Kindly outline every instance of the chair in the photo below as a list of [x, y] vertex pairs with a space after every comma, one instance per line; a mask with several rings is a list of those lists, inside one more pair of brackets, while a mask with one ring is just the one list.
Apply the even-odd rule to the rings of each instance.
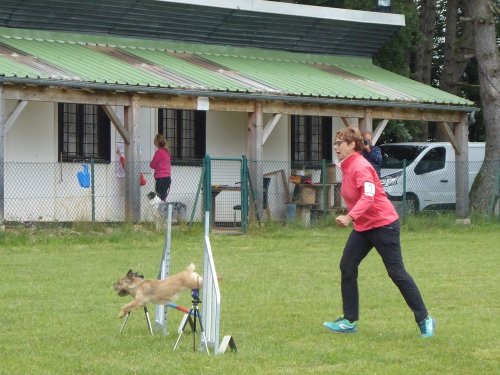
[[[271, 180], [271, 177], [264, 177], [263, 180], [263, 208], [265, 211], [268, 207], [268, 191]], [[233, 227], [236, 227], [236, 211], [241, 211], [241, 204], [233, 206], [234, 213], [233, 216]]]

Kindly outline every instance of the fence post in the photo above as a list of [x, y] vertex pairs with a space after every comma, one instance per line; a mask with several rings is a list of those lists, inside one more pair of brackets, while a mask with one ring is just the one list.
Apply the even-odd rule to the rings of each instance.
[[205, 167], [206, 169], [205, 163], [205, 159], [202, 159], [202, 168], [200, 178], [198, 185], [194, 203], [190, 217], [189, 228], [191, 228], [198, 203], [199, 196], [201, 191], [202, 191], [202, 187], [204, 190]]
[[95, 222], [95, 188], [94, 173], [95, 171], [94, 158], [91, 158], [91, 196], [92, 216], [92, 222]]
[[326, 187], [327, 181], [326, 160], [322, 158], [322, 169], [321, 173], [322, 179], [321, 177], [322, 182], [322, 186], [323, 204], [323, 208], [322, 206], [324, 220], [326, 220], [328, 207], [327, 200], [327, 185]]
[[210, 155], [206, 154], [203, 160], [203, 167], [205, 172], [204, 179], [204, 212], [210, 212], [210, 230], [212, 225], [215, 220], [215, 212], [212, 212], [212, 208], [211, 201], [212, 197], [211, 184], [211, 160]]
[[249, 170], [247, 174], [248, 182], [248, 188], [250, 189], [250, 193], [252, 197], [253, 207], [253, 208], [255, 211], [255, 215], [260, 225], [261, 219], [261, 215], [260, 217], [259, 210], [257, 204], [257, 196], [255, 196], [259, 193], [254, 191], [256, 190], [253, 189], [252, 179], [250, 175], [250, 171]]
[[247, 233], [248, 217], [248, 182], [247, 178], [248, 174], [248, 163], [246, 155], [242, 155], [241, 168], [241, 174], [240, 178], [241, 184], [241, 229], [243, 233]]
[[407, 214], [407, 209], [406, 190], [407, 192], [406, 183], [406, 174], [407, 160], [405, 159], [403, 159], [403, 171], [402, 169], [403, 175], [403, 197], [402, 195], [403, 203], [403, 222], [406, 218]]

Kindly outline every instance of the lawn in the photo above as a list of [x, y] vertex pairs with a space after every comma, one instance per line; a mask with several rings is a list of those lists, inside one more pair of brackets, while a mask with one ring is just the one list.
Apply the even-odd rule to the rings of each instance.
[[[183, 337], [177, 352], [173, 350], [182, 313], [172, 310], [168, 312], [169, 336], [149, 335], [142, 310], [132, 314], [121, 335], [118, 309], [130, 298], [117, 296], [111, 285], [131, 268], [152, 279], [157, 276], [165, 239], [163, 234], [145, 226], [93, 227], [83, 225], [72, 229], [8, 229], [0, 235], [0, 298], [2, 307], [0, 311], [0, 374], [341, 374], [500, 374], [500, 325], [496, 320], [500, 315], [500, 227], [496, 224], [477, 224], [467, 227], [455, 226], [452, 220], [431, 218], [409, 220], [402, 228], [402, 244], [406, 267], [419, 286], [429, 310], [438, 321], [436, 338], [425, 340], [421, 338], [411, 312], [388, 277], [377, 253], [373, 250], [361, 265], [359, 278], [361, 314], [358, 333], [346, 336], [332, 334], [322, 327], [322, 321], [335, 319], [341, 312], [338, 262], [349, 230], [339, 229], [328, 223], [311, 229], [273, 225], [251, 229], [248, 235], [235, 236], [214, 234], [211, 239], [217, 270], [224, 278], [220, 285], [222, 297], [221, 336], [232, 334], [240, 352], [208, 357], [204, 352], [193, 353], [191, 335]], [[171, 272], [178, 272], [192, 262], [202, 271], [203, 247], [203, 230], [174, 227], [172, 233]], [[184, 293], [177, 303], [190, 307], [190, 293]], [[154, 317], [154, 305], [150, 310]]]

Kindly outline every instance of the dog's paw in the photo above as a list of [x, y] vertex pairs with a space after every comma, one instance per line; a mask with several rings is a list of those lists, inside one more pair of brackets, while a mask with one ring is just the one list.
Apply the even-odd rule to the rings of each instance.
[[118, 315], [118, 318], [123, 318], [126, 314], [126, 312], [124, 311], [120, 311]]

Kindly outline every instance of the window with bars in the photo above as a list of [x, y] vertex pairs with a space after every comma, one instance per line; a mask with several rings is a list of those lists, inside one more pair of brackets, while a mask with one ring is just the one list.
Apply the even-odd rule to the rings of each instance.
[[291, 161], [297, 163], [311, 163], [320, 162], [323, 158], [330, 162], [332, 159], [332, 121], [331, 117], [308, 116], [291, 116], [291, 122], [292, 126], [291, 133]]
[[[204, 157], [206, 136], [205, 137], [206, 121], [206, 111], [179, 110], [169, 109], [158, 109], [158, 133], [166, 136], [171, 153], [172, 158], [178, 160], [201, 159]], [[175, 164], [176, 160], [171, 161]]]
[[59, 156], [61, 161], [81, 161], [88, 160], [92, 158], [97, 162], [110, 162], [110, 120], [102, 109], [98, 105], [93, 105], [66, 103], [59, 103], [58, 108]]

